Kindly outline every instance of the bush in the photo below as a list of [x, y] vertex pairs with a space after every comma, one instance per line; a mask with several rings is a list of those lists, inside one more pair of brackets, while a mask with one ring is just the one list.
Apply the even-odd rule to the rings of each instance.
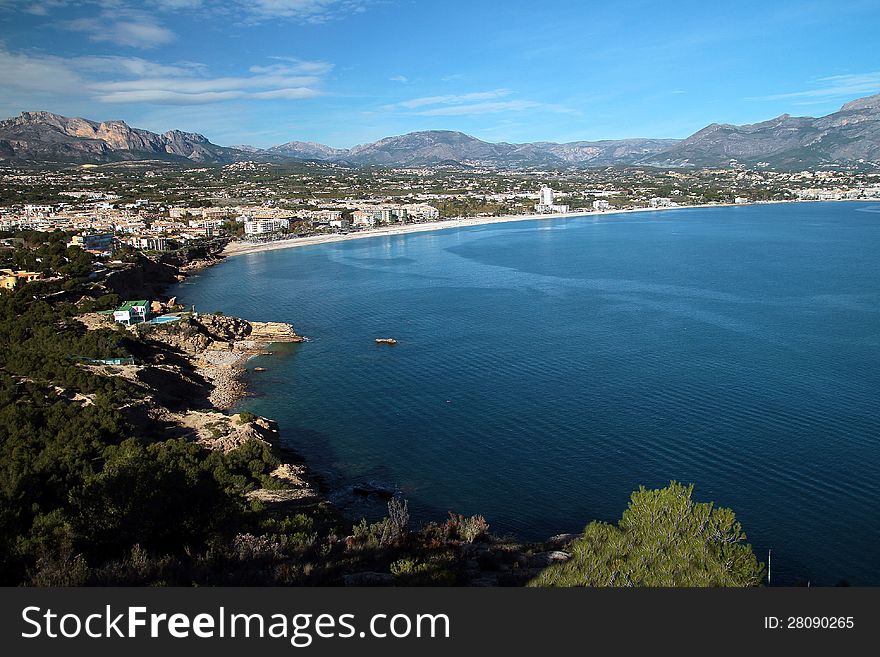
[[452, 563], [441, 557], [430, 562], [420, 562], [409, 558], [401, 559], [392, 563], [390, 569], [396, 585], [409, 586], [449, 586], [456, 583], [457, 577], [451, 569]]
[[237, 423], [239, 425], [243, 425], [248, 424], [254, 422], [258, 417], [253, 413], [245, 411], [240, 413]]
[[461, 540], [467, 543], [472, 543], [479, 538], [484, 536], [488, 533], [489, 525], [483, 516], [477, 515], [466, 517], [460, 514], [450, 512], [445, 526], [447, 538], [451, 540]]

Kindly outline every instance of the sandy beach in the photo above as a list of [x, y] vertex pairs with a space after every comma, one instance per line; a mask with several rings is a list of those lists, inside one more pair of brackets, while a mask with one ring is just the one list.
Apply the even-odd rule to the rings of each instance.
[[228, 257], [274, 250], [300, 247], [353, 240], [442, 230], [472, 226], [565, 218], [597, 217], [648, 212], [659, 212], [703, 208], [744, 207], [758, 205], [793, 203], [850, 202], [856, 201], [877, 203], [877, 199], [849, 199], [809, 200], [790, 200], [766, 201], [736, 204], [730, 203], [718, 203], [651, 208], [638, 208], [618, 210], [541, 214], [510, 215], [458, 218], [425, 223], [400, 225], [343, 234], [318, 235], [305, 237], [296, 237], [264, 243], [252, 243], [241, 241], [230, 242], [220, 255]]
[[[265, 243], [252, 243], [240, 241], [230, 242], [221, 254], [225, 256], [236, 256], [273, 250], [293, 248], [353, 240], [442, 230], [472, 226], [564, 218], [595, 217], [646, 212], [671, 211], [684, 209], [730, 207], [735, 204], [704, 204], [669, 207], [600, 211], [589, 211], [570, 213], [511, 215], [460, 218], [417, 224], [409, 224], [367, 230], [345, 234], [318, 235], [305, 237], [297, 237]], [[767, 203], [788, 202], [788, 201], [767, 202]]]

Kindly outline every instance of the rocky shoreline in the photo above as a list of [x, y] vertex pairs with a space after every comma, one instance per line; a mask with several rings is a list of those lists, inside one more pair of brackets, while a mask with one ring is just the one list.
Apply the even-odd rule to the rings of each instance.
[[234, 407], [247, 394], [246, 371], [244, 364], [254, 356], [271, 354], [265, 350], [269, 345], [277, 343], [303, 343], [305, 338], [297, 334], [291, 325], [277, 322], [249, 322], [236, 317], [220, 318], [213, 316], [202, 316], [197, 320], [214, 328], [224, 320], [241, 322], [250, 327], [246, 334], [229, 335], [226, 339], [213, 342], [204, 351], [193, 355], [193, 362], [197, 372], [212, 383], [213, 389], [209, 397], [212, 406], [218, 410], [226, 411]]

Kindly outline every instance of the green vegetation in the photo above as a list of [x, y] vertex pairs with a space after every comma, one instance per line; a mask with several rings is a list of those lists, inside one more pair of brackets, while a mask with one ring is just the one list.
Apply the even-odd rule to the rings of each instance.
[[760, 585], [764, 572], [763, 564], [758, 563], [750, 545], [745, 544], [746, 536], [731, 509], [716, 508], [710, 503], [697, 503], [692, 500], [693, 485], [685, 486], [673, 481], [668, 487], [656, 490], [641, 488], [632, 494], [630, 503], [617, 526], [599, 522], [589, 523], [582, 536], [569, 547], [573, 558], [562, 564], [550, 566], [531, 582], [532, 586], [745, 587]]

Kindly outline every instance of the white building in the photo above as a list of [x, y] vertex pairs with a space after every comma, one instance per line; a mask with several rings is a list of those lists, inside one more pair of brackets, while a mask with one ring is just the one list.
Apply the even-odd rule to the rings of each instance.
[[352, 213], [352, 217], [354, 225], [364, 227], [374, 227], [376, 224], [376, 220], [372, 212], [361, 211], [359, 210]]
[[147, 235], [137, 235], [124, 239], [123, 243], [141, 250], [147, 250], [162, 251], [168, 249], [168, 241], [167, 237]]
[[606, 200], [595, 200], [592, 204], [593, 210], [598, 211], [605, 211], [611, 209], [610, 203]]
[[553, 204], [554, 196], [553, 189], [548, 186], [545, 186], [541, 188], [539, 195], [539, 203], [535, 205], [535, 211], [539, 213], [565, 213], [569, 211], [569, 205]]
[[53, 212], [53, 207], [49, 205], [42, 205], [28, 204], [24, 206], [24, 214], [29, 217], [43, 217], [47, 216]]
[[244, 229], [245, 235], [258, 235], [272, 233], [288, 229], [290, 223], [288, 219], [274, 218], [259, 218], [257, 219], [249, 219], [244, 222]]
[[664, 207], [672, 207], [678, 204], [672, 202], [670, 198], [666, 197], [655, 197], [650, 199], [650, 206], [655, 208]]

